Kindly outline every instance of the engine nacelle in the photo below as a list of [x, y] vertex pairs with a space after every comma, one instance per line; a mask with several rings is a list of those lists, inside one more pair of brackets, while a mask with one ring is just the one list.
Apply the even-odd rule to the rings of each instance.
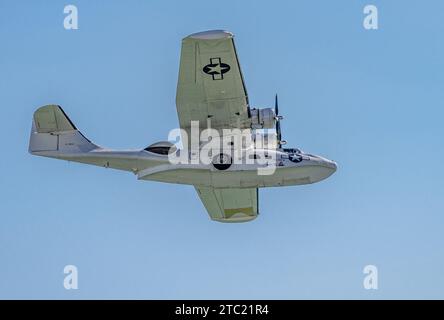
[[270, 108], [258, 109], [254, 108], [250, 110], [251, 116], [251, 128], [254, 129], [271, 129], [275, 127], [276, 119], [276, 115], [274, 109]]

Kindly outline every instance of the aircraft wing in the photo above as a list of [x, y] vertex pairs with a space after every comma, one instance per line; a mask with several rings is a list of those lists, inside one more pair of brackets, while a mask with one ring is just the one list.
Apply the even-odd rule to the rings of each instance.
[[208, 213], [211, 219], [221, 222], [246, 222], [255, 219], [259, 213], [258, 200], [258, 188], [231, 188], [227, 189], [195, 186], [196, 190]]
[[179, 75], [176, 99], [176, 105], [181, 129], [189, 130], [191, 121], [199, 121], [200, 130], [207, 128], [208, 118], [211, 122], [211, 128], [217, 129], [232, 128], [250, 128], [250, 116], [248, 98], [237, 56], [232, 34], [226, 31], [214, 30], [191, 35], [183, 39], [182, 44]]

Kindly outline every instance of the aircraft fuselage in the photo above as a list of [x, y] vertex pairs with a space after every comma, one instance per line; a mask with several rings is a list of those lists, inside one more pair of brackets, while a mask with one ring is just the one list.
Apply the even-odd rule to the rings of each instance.
[[83, 154], [75, 153], [71, 154], [67, 153], [61, 155], [57, 152], [36, 152], [36, 154], [111, 168], [130, 171], [137, 175], [137, 179], [170, 183], [207, 186], [218, 188], [250, 188], [273, 187], [310, 184], [326, 179], [336, 171], [337, 166], [335, 162], [318, 156], [301, 152], [296, 154], [277, 150], [257, 150], [264, 152], [271, 158], [267, 164], [249, 163], [233, 163], [227, 170], [219, 170], [212, 164], [193, 163], [177, 164], [171, 163], [167, 155], [161, 155], [143, 150], [116, 151], [99, 148]]

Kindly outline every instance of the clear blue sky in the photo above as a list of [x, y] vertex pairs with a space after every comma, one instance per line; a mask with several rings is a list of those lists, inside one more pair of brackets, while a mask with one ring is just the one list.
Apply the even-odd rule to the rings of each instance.
[[[444, 189], [443, 185], [444, 51], [444, 1], [430, 1], [207, 1], [0, 1], [0, 107], [3, 115], [0, 127], [2, 146], [0, 190], [0, 298], [148, 298], [291, 298], [444, 298]], [[181, 38], [193, 32], [222, 28], [236, 33], [236, 44], [252, 106], [272, 106], [274, 93], [279, 92], [281, 112], [285, 115], [282, 132], [289, 145], [336, 160], [340, 166], [336, 174], [321, 183], [306, 186], [266, 189], [260, 191], [260, 217], [252, 223], [230, 225], [211, 222], [193, 187], [138, 181], [130, 173], [30, 156], [27, 151], [32, 112], [39, 106], [52, 103], [60, 104], [86, 136], [98, 144], [115, 148], [142, 148], [155, 141], [165, 140], [170, 129], [178, 127], [175, 102]], [[366, 31], [362, 26], [364, 5], [375, 4], [379, 10], [379, 31]], [[64, 5], [72, 3], [79, 8], [79, 31], [67, 31], [63, 29]], [[379, 267], [379, 290], [363, 290], [363, 269], [368, 263]], [[63, 266], [73, 264], [79, 268], [79, 289], [68, 291], [63, 288]]]

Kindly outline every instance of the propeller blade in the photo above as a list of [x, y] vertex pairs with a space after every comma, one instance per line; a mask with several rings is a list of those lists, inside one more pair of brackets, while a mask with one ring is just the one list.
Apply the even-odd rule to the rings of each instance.
[[280, 121], [277, 121], [276, 124], [276, 138], [278, 142], [279, 148], [281, 147], [281, 138], [282, 140], [281, 132]]
[[279, 115], [278, 102], [278, 96], [276, 93], [275, 98], [275, 113], [277, 117]]
[[275, 107], [276, 125], [276, 137], [279, 149], [282, 145], [282, 139], [281, 130], [280, 121], [282, 118], [282, 116], [279, 116], [278, 97], [277, 93], [275, 96]]

